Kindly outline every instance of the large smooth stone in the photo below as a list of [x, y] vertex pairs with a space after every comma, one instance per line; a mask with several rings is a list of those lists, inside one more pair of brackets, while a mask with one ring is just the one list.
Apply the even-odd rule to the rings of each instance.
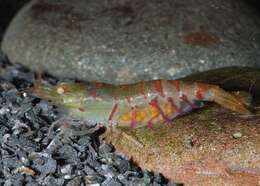
[[212, 104], [203, 109], [174, 120], [171, 124], [166, 125], [156, 128], [123, 129], [108, 133], [106, 140], [114, 145], [118, 151], [122, 152], [140, 166], [144, 169], [160, 172], [171, 181], [184, 183], [184, 185], [192, 186], [197, 185], [207, 186], [209, 185], [220, 186], [224, 185], [228, 186], [243, 185], [252, 186], [259, 185], [260, 177], [260, 119], [259, 112], [250, 117], [242, 116]]
[[260, 20], [253, 8], [248, 6], [243, 0], [166, 0], [162, 1], [154, 0], [125, 0], [121, 1], [95, 0], [41, 0], [31, 2], [20, 11], [11, 23], [6, 33], [2, 44], [2, 48], [12, 62], [21, 63], [37, 71], [45, 71], [56, 76], [68, 78], [75, 78], [90, 81], [102, 81], [112, 83], [127, 83], [149, 79], [175, 79], [195, 73], [223, 67], [237, 66], [244, 67], [260, 67]]

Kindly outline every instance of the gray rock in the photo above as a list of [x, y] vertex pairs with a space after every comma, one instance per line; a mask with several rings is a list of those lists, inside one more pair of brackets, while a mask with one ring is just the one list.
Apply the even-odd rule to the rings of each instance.
[[102, 81], [112, 83], [128, 83], [143, 80], [163, 78], [168, 79], [175, 79], [195, 73], [218, 68], [234, 66], [245, 67], [260, 67], [260, 20], [253, 8], [248, 7], [242, 0], [178, 0], [174, 1], [168, 0], [163, 1], [155, 0], [116, 0], [112, 1], [106, 0], [71, 0], [67, 1], [53, 0], [42, 0], [31, 2], [20, 11], [10, 25], [3, 39], [2, 48], [12, 62], [21, 63], [37, 71], [45, 71], [56, 76], [91, 81]]

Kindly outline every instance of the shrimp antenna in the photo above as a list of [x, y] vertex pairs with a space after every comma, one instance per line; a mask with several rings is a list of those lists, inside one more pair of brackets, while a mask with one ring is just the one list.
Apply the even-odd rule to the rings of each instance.
[[38, 90], [42, 83], [42, 78], [43, 80], [42, 75], [42, 71], [37, 71], [39, 72], [35, 72], [34, 75], [33, 79], [32, 86], [25, 89], [25, 92], [30, 93], [30, 94], [36, 92]]
[[39, 72], [35, 72], [35, 75], [33, 83], [33, 88], [32, 86], [33, 90], [36, 89], [38, 88], [36, 87], [40, 87], [39, 86], [42, 82], [42, 78], [43, 80], [42, 75], [42, 71], [37, 71]]

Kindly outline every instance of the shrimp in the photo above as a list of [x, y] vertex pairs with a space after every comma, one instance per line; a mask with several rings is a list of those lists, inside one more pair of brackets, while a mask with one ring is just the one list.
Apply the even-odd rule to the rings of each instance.
[[115, 126], [136, 128], [145, 126], [150, 127], [154, 125], [171, 122], [175, 118], [189, 112], [193, 109], [202, 107], [204, 101], [210, 101], [215, 102], [226, 108], [241, 114], [251, 114], [249, 107], [244, 100], [231, 93], [225, 91], [218, 86], [201, 83], [193, 83], [177, 80], [154, 80], [125, 85], [115, 85], [95, 82], [93, 83], [88, 82], [80, 83], [59, 83], [54, 86], [37, 83], [32, 89], [33, 95], [52, 101], [52, 103], [64, 107], [71, 115], [75, 117], [91, 123], [97, 123], [107, 127]]

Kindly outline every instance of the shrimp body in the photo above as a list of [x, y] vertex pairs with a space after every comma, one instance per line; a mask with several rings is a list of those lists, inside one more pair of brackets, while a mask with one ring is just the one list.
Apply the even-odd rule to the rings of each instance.
[[149, 81], [126, 85], [115, 85], [100, 83], [60, 83], [55, 86], [50, 86], [39, 84], [33, 88], [33, 94], [37, 96], [51, 100], [55, 104], [63, 106], [66, 109], [74, 116], [89, 122], [98, 123], [108, 126], [119, 125], [119, 126], [132, 127], [151, 126], [172, 121], [176, 117], [190, 112], [193, 108], [198, 108], [203, 106], [203, 101], [212, 101], [216, 102], [224, 107], [243, 114], [249, 114], [250, 112], [244, 102], [233, 95], [214, 85], [199, 83], [192, 83], [176, 80], [155, 80], [153, 81]]

